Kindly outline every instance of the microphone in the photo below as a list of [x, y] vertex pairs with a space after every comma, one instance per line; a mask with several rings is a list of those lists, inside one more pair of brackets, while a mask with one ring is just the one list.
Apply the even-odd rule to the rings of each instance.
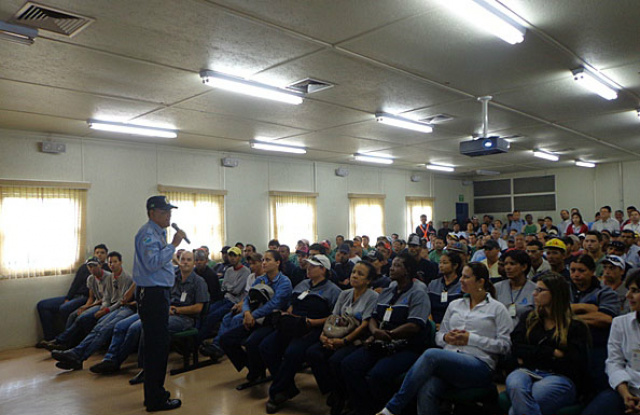
[[[172, 223], [171, 226], [174, 230], [179, 231], [180, 231], [180, 229], [177, 225], [176, 223]], [[185, 236], [184, 239], [189, 245], [191, 243], [189, 239]]]

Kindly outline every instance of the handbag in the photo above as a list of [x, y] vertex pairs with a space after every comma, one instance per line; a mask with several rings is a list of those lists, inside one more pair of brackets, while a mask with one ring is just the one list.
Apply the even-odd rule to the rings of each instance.
[[350, 316], [342, 316], [332, 315], [327, 318], [324, 324], [323, 329], [323, 333], [326, 337], [331, 338], [343, 338], [350, 333], [356, 329], [361, 323], [355, 318]]

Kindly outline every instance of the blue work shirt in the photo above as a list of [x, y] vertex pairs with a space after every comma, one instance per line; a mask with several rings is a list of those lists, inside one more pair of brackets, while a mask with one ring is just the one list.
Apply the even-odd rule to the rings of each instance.
[[150, 219], [146, 224], [142, 226], [136, 235], [135, 240], [135, 252], [133, 268], [133, 279], [138, 287], [153, 287], [157, 286], [170, 288], [174, 285], [175, 279], [174, 269], [171, 260], [175, 251], [175, 247], [167, 242], [166, 230], [162, 228]]
[[[280, 310], [284, 311], [288, 308], [292, 290], [292, 285], [290, 280], [281, 272], [271, 281], [266, 274], [258, 277], [256, 279], [252, 285], [252, 287], [258, 284], [265, 284], [269, 286], [273, 289], [274, 293], [273, 297], [263, 305], [256, 309], [251, 313], [254, 319], [257, 319], [266, 316], [275, 310]], [[243, 313], [250, 310], [250, 306], [249, 302], [246, 298], [243, 304]]]

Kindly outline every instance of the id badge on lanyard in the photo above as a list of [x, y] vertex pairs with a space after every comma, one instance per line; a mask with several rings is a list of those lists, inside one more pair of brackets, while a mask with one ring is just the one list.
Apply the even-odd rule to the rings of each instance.
[[393, 308], [392, 307], [388, 307], [385, 311], [384, 315], [383, 316], [383, 322], [388, 322], [390, 321], [393, 310]]
[[187, 297], [187, 292], [182, 292], [180, 299], [180, 302], [183, 303], [186, 301]]
[[441, 303], [446, 303], [448, 300], [448, 295], [447, 291], [443, 291], [441, 294]]
[[309, 294], [309, 290], [302, 292], [297, 298], [298, 300], [302, 300]]

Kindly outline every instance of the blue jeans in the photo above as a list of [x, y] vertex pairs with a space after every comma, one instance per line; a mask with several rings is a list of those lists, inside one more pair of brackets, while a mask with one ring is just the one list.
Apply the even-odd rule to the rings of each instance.
[[44, 339], [48, 341], [53, 340], [57, 334], [54, 325], [54, 319], [57, 314], [66, 322], [69, 316], [82, 305], [86, 303], [87, 297], [82, 296], [74, 298], [66, 302], [65, 303], [66, 297], [62, 296], [42, 300], [38, 302], [37, 307], [43, 331]]
[[[139, 322], [139, 315], [136, 313], [118, 322], [114, 327], [112, 339], [108, 350], [103, 359], [104, 360], [113, 361], [119, 365], [123, 363], [131, 352], [133, 352], [139, 343], [141, 329], [141, 325]], [[136, 322], [137, 324], [135, 328], [131, 329]]]
[[610, 388], [607, 388], [598, 394], [587, 406], [583, 411], [581, 415], [600, 415], [604, 414], [611, 415], [623, 415], [626, 409], [622, 398], [617, 392]]
[[72, 350], [83, 361], [87, 359], [100, 348], [105, 345], [112, 335], [116, 324], [122, 320], [134, 314], [136, 312], [128, 307], [121, 307], [121, 308], [109, 313], [100, 319], [98, 323], [87, 336], [83, 339], [81, 343]]
[[243, 316], [242, 312], [238, 314], [232, 315], [230, 311], [223, 318], [220, 326], [215, 338], [213, 339], [212, 343], [216, 346], [220, 347], [220, 340], [222, 335], [227, 332], [236, 327], [243, 326]]
[[487, 364], [472, 355], [434, 348], [430, 348], [424, 352], [411, 368], [405, 377], [400, 389], [387, 404], [386, 408], [394, 414], [400, 414], [407, 405], [417, 396], [418, 400], [418, 414], [435, 414], [439, 413], [440, 398], [447, 389], [454, 388], [462, 389], [485, 386], [491, 384], [493, 371]]
[[56, 341], [61, 344], [70, 345], [77, 342], [77, 338], [82, 334], [85, 334], [93, 328], [97, 322], [95, 316], [96, 312], [100, 310], [100, 304], [86, 309], [79, 317], [76, 313], [72, 313], [69, 318], [70, 319], [75, 315], [76, 317], [72, 324], [68, 325], [64, 332], [56, 337]]
[[222, 299], [210, 304], [207, 316], [202, 323], [199, 332], [199, 341], [200, 343], [205, 339], [213, 337], [215, 327], [231, 309], [235, 304], [226, 299]]
[[352, 407], [362, 414], [372, 414], [381, 409], [386, 401], [397, 387], [398, 378], [409, 369], [420, 356], [419, 352], [407, 349], [398, 352], [389, 356], [382, 356], [364, 347], [360, 347], [350, 354], [342, 361], [341, 370], [347, 389], [348, 394]]
[[521, 370], [515, 370], [506, 378], [506, 390], [512, 404], [508, 415], [542, 415], [555, 414], [560, 409], [566, 406], [572, 405], [576, 400], [576, 388], [573, 382], [567, 377], [553, 374], [541, 371], [533, 371], [537, 374], [544, 378], [540, 380], [535, 380], [528, 374]]

